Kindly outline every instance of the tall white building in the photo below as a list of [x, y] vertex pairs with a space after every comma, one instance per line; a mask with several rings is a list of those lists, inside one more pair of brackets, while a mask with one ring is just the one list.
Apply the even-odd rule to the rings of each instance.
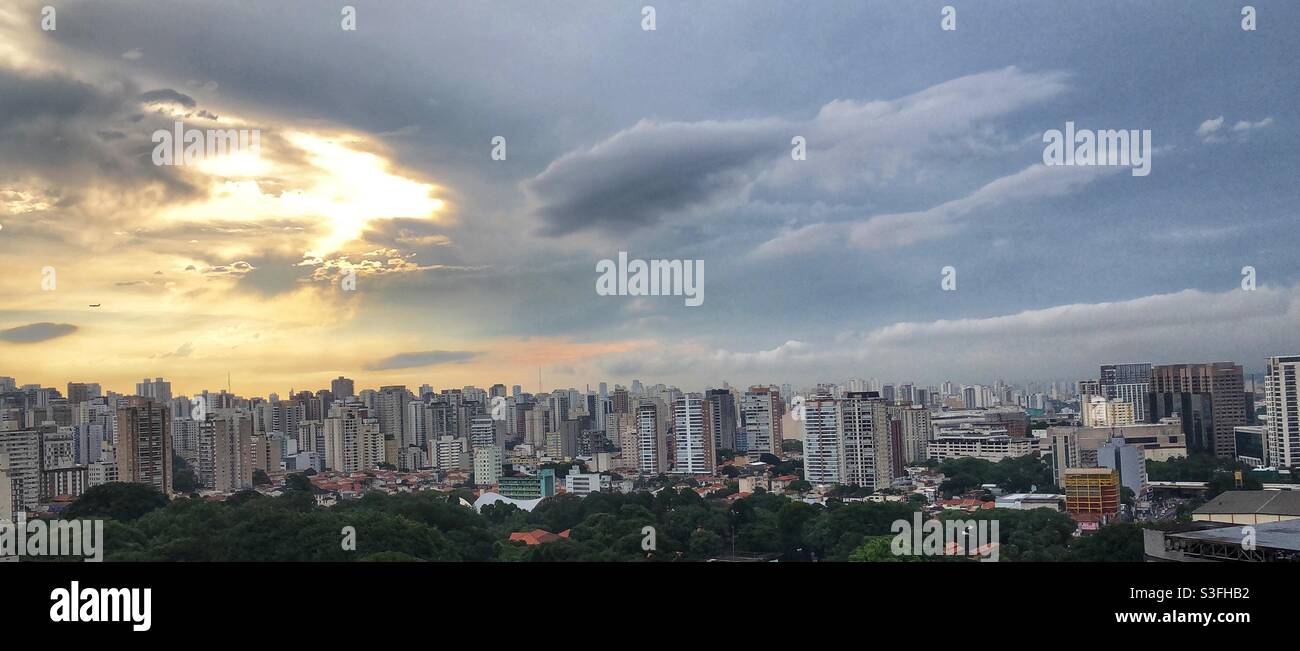
[[488, 445], [499, 445], [503, 442], [500, 433], [504, 428], [498, 426], [498, 421], [494, 421], [491, 416], [486, 414], [473, 417], [470, 422], [469, 436], [472, 446], [476, 447]]
[[775, 454], [780, 452], [782, 440], [781, 421], [784, 412], [779, 393], [769, 387], [755, 386], [744, 393], [741, 400], [741, 409], [744, 429], [747, 435], [747, 454], [752, 460], [764, 453]]
[[638, 469], [641, 474], [656, 475], [666, 471], [666, 441], [659, 433], [660, 427], [658, 407], [649, 401], [638, 406], [636, 415], [638, 460]]
[[1272, 466], [1289, 468], [1300, 465], [1300, 400], [1297, 393], [1297, 377], [1300, 373], [1300, 355], [1270, 357], [1267, 361], [1265, 384], [1267, 422], [1266, 427], [1267, 463]]
[[466, 469], [469, 452], [467, 448], [468, 440], [449, 435], [445, 435], [429, 442], [430, 450], [430, 459], [437, 469], [443, 472]]
[[403, 432], [402, 441], [408, 446], [425, 447], [429, 441], [432, 428], [431, 411], [427, 403], [417, 400], [406, 404], [403, 422]]
[[839, 425], [839, 403], [828, 395], [811, 396], [805, 403], [805, 409], [803, 417], [804, 474], [807, 481], [816, 485], [841, 483], [841, 469], [843, 462], [841, 451]]
[[712, 428], [711, 403], [698, 394], [690, 394], [677, 399], [674, 404], [675, 461], [673, 473], [690, 474], [712, 474], [715, 470], [715, 443]]
[[840, 460], [840, 483], [875, 489], [876, 472], [874, 426], [877, 410], [884, 410], [884, 401], [874, 392], [848, 392], [840, 403], [837, 423]]
[[42, 450], [40, 433], [36, 430], [0, 431], [0, 457], [4, 457], [5, 465], [3, 469], [12, 489], [10, 496], [14, 513], [34, 507], [39, 502], [42, 465], [41, 460]]

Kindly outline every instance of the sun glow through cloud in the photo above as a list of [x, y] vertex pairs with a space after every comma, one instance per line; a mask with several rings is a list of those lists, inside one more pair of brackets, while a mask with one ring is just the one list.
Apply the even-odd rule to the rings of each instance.
[[[311, 220], [318, 217], [321, 223], [301, 254], [321, 257], [337, 251], [358, 237], [373, 220], [399, 218], [442, 220], [447, 207], [445, 201], [435, 196], [440, 187], [393, 173], [391, 163], [380, 155], [362, 150], [373, 144], [358, 136], [329, 136], [305, 132], [288, 132], [282, 141], [298, 152], [271, 152], [269, 139], [263, 137], [260, 154], [246, 151], [203, 160], [193, 168], [209, 182], [209, 193], [204, 201], [177, 206], [164, 211], [167, 219], [188, 222], [219, 220], [259, 221], [271, 219]], [[288, 154], [300, 154], [306, 166]]]

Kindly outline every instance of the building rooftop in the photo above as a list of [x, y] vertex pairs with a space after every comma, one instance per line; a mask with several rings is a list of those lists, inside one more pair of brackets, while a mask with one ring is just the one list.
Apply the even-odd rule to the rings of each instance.
[[[1286, 520], [1249, 525], [1255, 529], [1255, 546], [1262, 548], [1300, 552], [1300, 520]], [[1172, 534], [1168, 537], [1192, 541], [1232, 545], [1241, 545], [1243, 537], [1242, 526], [1232, 525], [1215, 528]]]
[[1217, 514], [1246, 514], [1300, 516], [1300, 492], [1290, 491], [1276, 491], [1258, 490], [1256, 491], [1226, 491], [1195, 510], [1194, 514], [1210, 515]]
[[1023, 501], [1027, 500], [1034, 501], [1046, 501], [1061, 500], [1065, 498], [1065, 495], [1045, 493], [1016, 493], [1000, 497], [997, 501]]

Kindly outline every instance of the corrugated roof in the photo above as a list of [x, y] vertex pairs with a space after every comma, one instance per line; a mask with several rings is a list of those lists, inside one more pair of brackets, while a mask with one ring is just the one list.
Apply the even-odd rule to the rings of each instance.
[[[1261, 548], [1294, 551], [1300, 551], [1300, 520], [1288, 520], [1286, 521], [1262, 523], [1250, 526], [1254, 528], [1255, 545]], [[1244, 534], [1240, 525], [1231, 525], [1218, 528], [1172, 534], [1168, 537], [1223, 544], [1238, 545], [1242, 544]]]
[[1193, 512], [1197, 514], [1242, 514], [1281, 515], [1300, 516], [1300, 492], [1290, 491], [1226, 491]]

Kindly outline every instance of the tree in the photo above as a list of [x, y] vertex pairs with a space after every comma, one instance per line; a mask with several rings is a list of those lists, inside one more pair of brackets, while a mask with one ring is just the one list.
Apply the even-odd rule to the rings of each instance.
[[913, 562], [921, 560], [920, 556], [908, 554], [900, 555], [894, 554], [891, 545], [894, 536], [872, 536], [865, 539], [863, 544], [851, 552], [848, 558], [848, 562]]
[[796, 452], [803, 453], [803, 443], [801, 440], [793, 439], [787, 439], [782, 441], [781, 447], [783, 452]]
[[721, 536], [712, 531], [700, 529], [693, 532], [690, 537], [688, 548], [691, 556], [698, 559], [714, 558], [723, 552], [723, 540]]
[[361, 562], [422, 562], [424, 559], [401, 552], [389, 551], [385, 552], [378, 552], [364, 556], [358, 560]]
[[1078, 538], [1071, 546], [1068, 559], [1074, 561], [1107, 562], [1141, 562], [1145, 559], [1142, 528], [1129, 523], [1120, 523], [1104, 526], [1091, 534]]
[[255, 469], [253, 472], [252, 478], [254, 485], [261, 486], [268, 486], [272, 483], [270, 478], [264, 469]]
[[194, 492], [199, 488], [199, 484], [196, 474], [190, 465], [179, 455], [173, 454], [173, 478], [172, 487], [173, 491], [183, 494], [189, 494]]
[[168, 500], [166, 496], [155, 488], [144, 484], [113, 482], [95, 486], [88, 489], [71, 504], [64, 512], [64, 516], [69, 519], [94, 518], [107, 518], [127, 522], [136, 520], [148, 513], [167, 506]]

